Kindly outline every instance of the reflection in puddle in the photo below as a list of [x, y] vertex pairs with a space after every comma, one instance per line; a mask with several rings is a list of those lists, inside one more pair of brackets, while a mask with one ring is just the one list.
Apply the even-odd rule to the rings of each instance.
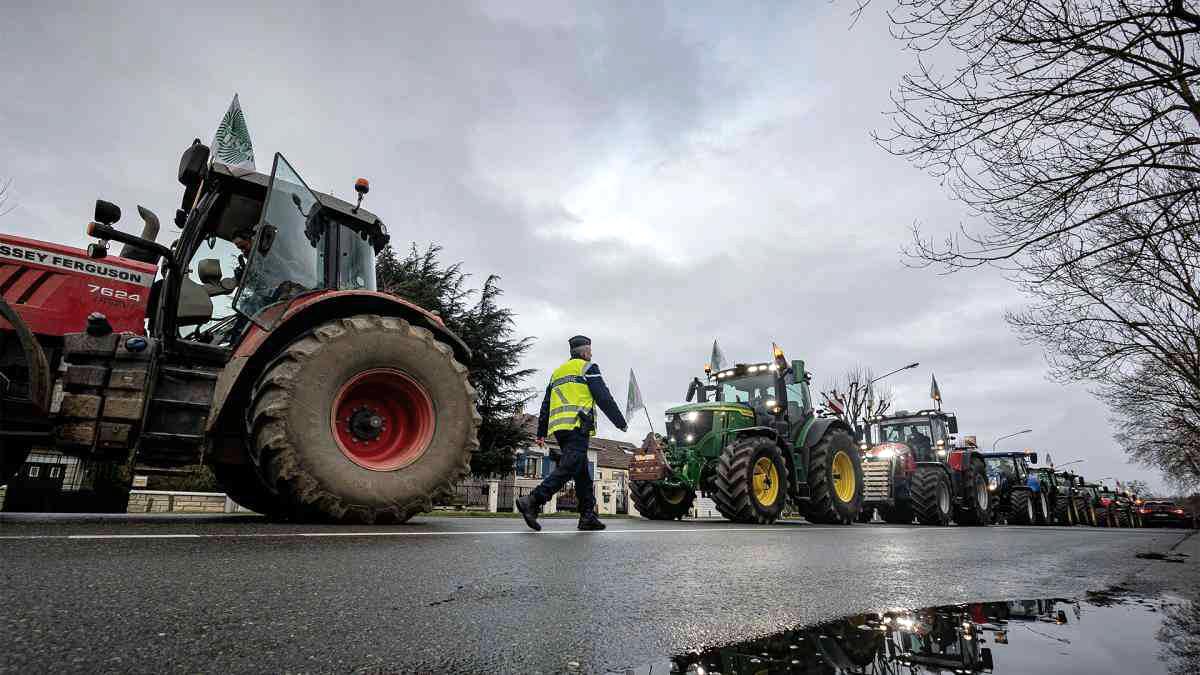
[[1088, 595], [1085, 600], [1045, 599], [952, 605], [916, 610], [896, 610], [858, 615], [813, 626], [798, 628], [756, 640], [682, 655], [622, 672], [632, 675], [704, 674], [751, 675], [785, 673], [857, 674], [926, 673], [1024, 673], [1049, 671], [1064, 673], [1161, 673], [1176, 675], [1200, 673], [1200, 602], [1168, 598], [1149, 599], [1130, 595], [1119, 588]]

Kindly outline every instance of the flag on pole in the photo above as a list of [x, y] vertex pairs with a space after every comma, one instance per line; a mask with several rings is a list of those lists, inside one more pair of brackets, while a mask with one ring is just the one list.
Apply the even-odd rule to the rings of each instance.
[[631, 368], [629, 376], [629, 386], [627, 400], [626, 415], [626, 420], [632, 419], [633, 413], [645, 408], [641, 393], [633, 370]]
[[710, 366], [713, 372], [723, 369], [725, 363], [725, 357], [719, 346], [717, 340], [714, 340], [710, 360]]
[[243, 112], [236, 93], [229, 107], [215, 133], [211, 147], [213, 160], [238, 168], [253, 170], [255, 169], [253, 148]]
[[930, 395], [931, 399], [935, 400], [940, 404], [942, 400], [940, 390], [937, 383], [935, 376], [931, 373], [931, 386]]

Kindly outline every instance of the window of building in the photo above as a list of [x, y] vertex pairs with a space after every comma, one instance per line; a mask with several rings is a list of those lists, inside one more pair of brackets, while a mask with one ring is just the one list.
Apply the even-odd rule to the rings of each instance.
[[49, 472], [49, 478], [57, 478], [62, 475], [62, 468], [58, 466], [53, 466], [55, 467], [50, 467]]
[[28, 472], [28, 476], [32, 478], [37, 478], [40, 474], [40, 466], [31, 466]]
[[522, 458], [520, 475], [525, 478], [541, 478], [541, 470], [542, 458], [539, 456], [526, 456]]

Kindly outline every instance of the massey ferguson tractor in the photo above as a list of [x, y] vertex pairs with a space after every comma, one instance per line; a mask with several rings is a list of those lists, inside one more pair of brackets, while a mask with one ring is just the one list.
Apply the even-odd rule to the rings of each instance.
[[708, 384], [692, 383], [689, 393], [700, 397], [698, 401], [667, 410], [667, 439], [665, 451], [650, 439], [630, 465], [633, 503], [645, 518], [667, 520], [684, 517], [698, 490], [711, 498], [724, 518], [738, 523], [771, 523], [780, 517], [789, 498], [812, 522], [846, 524], [856, 521], [862, 497], [860, 460], [850, 430], [839, 420], [815, 416], [803, 360], [788, 361], [778, 347], [770, 363], [743, 364], [708, 375]]
[[967, 437], [960, 447], [956, 447], [957, 420], [954, 414], [936, 410], [902, 411], [872, 420], [866, 437], [859, 446], [863, 453], [864, 497], [863, 522], [869, 521], [876, 509], [885, 522], [901, 524], [911, 523], [915, 517], [921, 525], [948, 525], [952, 520], [961, 525], [987, 525], [990, 519], [986, 470], [983, 457], [974, 446], [973, 437]]
[[[310, 190], [283, 157], [276, 154], [271, 176], [209, 162], [209, 148], [197, 141], [181, 156], [178, 177], [185, 190], [175, 221], [180, 237], [169, 247], [157, 242], [158, 218], [138, 207], [146, 225], [140, 237], [115, 228], [121, 210], [100, 200], [87, 233], [100, 241], [85, 250], [0, 234], [0, 464], [6, 479], [20, 466], [32, 448], [49, 448], [95, 460], [110, 460], [166, 471], [207, 464], [232, 499], [249, 508], [278, 518], [346, 522], [400, 522], [425, 509], [467, 471], [480, 419], [467, 376], [468, 348], [432, 313], [375, 289], [374, 257], [389, 241], [383, 222], [360, 206], [369, 186], [360, 178], [356, 205]], [[107, 242], [123, 244], [119, 256], [109, 252]], [[226, 276], [219, 250], [234, 269]]]

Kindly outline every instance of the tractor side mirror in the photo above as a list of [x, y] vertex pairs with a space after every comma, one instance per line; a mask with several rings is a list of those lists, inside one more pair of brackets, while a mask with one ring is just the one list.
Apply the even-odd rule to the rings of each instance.
[[948, 433], [953, 434], [958, 434], [958, 428], [957, 421], [956, 417], [951, 416], [947, 420], [948, 429]]
[[264, 223], [260, 236], [258, 246], [258, 252], [262, 255], [266, 255], [272, 247], [277, 231], [276, 227]]
[[107, 201], [98, 199], [95, 204], [94, 215], [94, 221], [107, 225], [111, 225], [119, 221], [121, 217], [121, 210], [117, 205]]
[[1027, 453], [1026, 457], [1029, 462], [1033, 464], [1038, 464], [1038, 453]]
[[195, 139], [192, 144], [181, 156], [178, 171], [178, 180], [185, 188], [181, 206], [184, 211], [189, 209], [194, 201], [209, 161], [210, 151], [199, 139]]

